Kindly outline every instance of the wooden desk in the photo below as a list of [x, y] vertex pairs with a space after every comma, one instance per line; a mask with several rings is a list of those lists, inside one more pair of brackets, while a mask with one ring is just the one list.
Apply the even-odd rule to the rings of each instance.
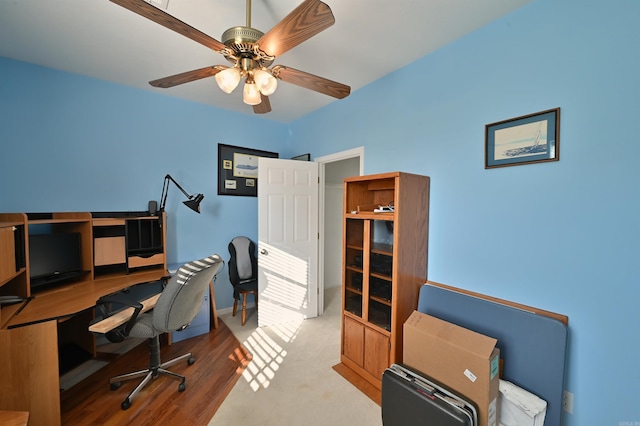
[[[62, 286], [37, 294], [14, 312], [5, 329], [0, 329], [0, 364], [4, 370], [0, 378], [0, 410], [30, 411], [29, 426], [56, 426], [61, 424], [58, 343], [59, 345], [59, 328], [71, 323], [75, 328], [70, 328], [79, 335], [79, 340], [90, 341], [95, 355], [95, 344], [84, 320], [93, 316], [92, 309], [99, 298], [137, 284], [156, 281], [168, 274], [166, 270], [156, 270], [149, 272], [143, 272]], [[83, 320], [74, 325], [72, 319], [78, 316]]]
[[50, 320], [64, 319], [94, 307], [97, 300], [102, 297], [134, 285], [158, 280], [167, 275], [167, 271], [160, 270], [133, 274], [82, 282], [52, 289], [42, 293], [38, 293], [31, 301], [8, 322], [8, 328], [12, 328]]
[[27, 426], [29, 417], [29, 412], [19, 411], [0, 411], [0, 424], [4, 426]]
[[[87, 329], [89, 322], [93, 319], [95, 302], [101, 297], [141, 283], [157, 281], [167, 274], [166, 255], [166, 214], [151, 215], [147, 212], [126, 211], [122, 212], [62, 212], [0, 213], [0, 293], [4, 295], [16, 295], [26, 298], [25, 302], [0, 308], [0, 410], [15, 411], [29, 411], [29, 426], [47, 426], [60, 424], [59, 360], [68, 361], [64, 356], [67, 347], [79, 346], [88, 353], [96, 355], [95, 338]], [[46, 289], [34, 288], [31, 273], [36, 259], [29, 249], [29, 239], [38, 234], [49, 235], [76, 234], [80, 243], [78, 261], [85, 274], [65, 280], [61, 285]], [[141, 299], [151, 294], [137, 287]]]
[[58, 362], [57, 321], [48, 321], [10, 330], [0, 330], [0, 363], [2, 367], [2, 374], [0, 378], [0, 409], [16, 411], [30, 411], [30, 417], [29, 422], [30, 426], [60, 425], [61, 418]]

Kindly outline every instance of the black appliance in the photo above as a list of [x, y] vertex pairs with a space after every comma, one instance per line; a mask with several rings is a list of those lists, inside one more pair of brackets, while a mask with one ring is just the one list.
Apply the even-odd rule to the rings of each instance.
[[71, 278], [79, 276], [86, 272], [82, 270], [81, 240], [80, 233], [49, 233], [47, 234], [37, 234], [29, 235], [29, 256], [31, 287], [32, 289], [64, 281]]

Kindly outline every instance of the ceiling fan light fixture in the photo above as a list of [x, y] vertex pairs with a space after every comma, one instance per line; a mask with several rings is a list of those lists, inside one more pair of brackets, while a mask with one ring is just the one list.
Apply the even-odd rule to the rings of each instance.
[[247, 81], [244, 86], [243, 95], [243, 100], [245, 104], [252, 105], [256, 105], [260, 104], [262, 100], [260, 92], [256, 84], [252, 81]]
[[270, 72], [260, 69], [254, 69], [253, 72], [253, 77], [256, 84], [261, 93], [265, 96], [269, 96], [273, 94], [277, 88], [277, 80]]
[[246, 0], [246, 26], [231, 27], [222, 34], [222, 43], [158, 8], [156, 5], [166, 5], [171, 0], [110, 0], [120, 6], [140, 16], [163, 26], [202, 45], [223, 56], [231, 66], [208, 66], [150, 81], [151, 87], [168, 88], [213, 76], [221, 91], [230, 94], [244, 79], [243, 98], [245, 103], [253, 106], [254, 114], [264, 114], [271, 111], [269, 96], [277, 90], [278, 80], [336, 98], [341, 99], [349, 95], [351, 90], [349, 86], [302, 71], [280, 65], [272, 66], [275, 59], [334, 24], [335, 19], [328, 5], [319, 0], [305, 0], [266, 33], [251, 27], [251, 0]]
[[241, 79], [241, 74], [240, 70], [236, 67], [231, 67], [223, 70], [219, 72], [215, 75], [215, 79], [220, 89], [229, 95], [237, 87]]

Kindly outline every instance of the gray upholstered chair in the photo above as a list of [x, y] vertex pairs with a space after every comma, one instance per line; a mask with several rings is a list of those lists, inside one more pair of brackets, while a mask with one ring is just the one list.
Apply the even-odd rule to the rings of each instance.
[[[110, 387], [112, 391], [118, 389], [123, 381], [143, 377], [144, 378], [122, 403], [120, 407], [124, 410], [130, 408], [133, 397], [151, 380], [157, 378], [160, 374], [165, 375], [180, 381], [178, 389], [181, 393], [186, 387], [186, 377], [166, 370], [167, 367], [185, 359], [190, 366], [195, 362], [195, 358], [189, 353], [166, 362], [162, 363], [160, 357], [160, 347], [159, 336], [164, 333], [181, 330], [187, 327], [200, 310], [205, 292], [211, 282], [225, 263], [218, 255], [213, 255], [206, 258], [185, 264], [170, 278], [152, 311], [140, 314], [143, 305], [136, 303], [129, 303], [135, 310], [129, 321], [118, 329], [111, 332], [107, 337], [113, 341], [122, 340], [128, 337], [149, 338], [150, 358], [148, 369], [117, 376], [110, 379]], [[99, 299], [98, 303], [117, 303], [128, 305], [120, 300], [115, 300], [107, 297]]]
[[247, 294], [253, 294], [254, 296], [256, 311], [258, 307], [258, 288], [256, 248], [255, 243], [248, 238], [243, 236], [239, 236], [232, 239], [228, 246], [229, 252], [231, 256], [229, 262], [229, 277], [234, 289], [233, 293], [234, 299], [233, 316], [236, 315], [239, 299], [242, 298], [242, 325], [244, 326], [246, 322], [246, 316]]

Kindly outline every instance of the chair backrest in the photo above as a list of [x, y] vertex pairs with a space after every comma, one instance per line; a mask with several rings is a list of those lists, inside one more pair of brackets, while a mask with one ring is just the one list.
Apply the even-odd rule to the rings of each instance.
[[153, 327], [157, 330], [164, 332], [179, 330], [188, 325], [195, 317], [201, 308], [204, 294], [209, 284], [225, 263], [219, 255], [215, 254], [206, 258], [187, 263], [179, 268], [169, 281], [158, 300], [153, 312]]
[[254, 279], [257, 277], [257, 259], [255, 254], [256, 248], [255, 243], [248, 238], [243, 236], [239, 236], [232, 239], [228, 246], [229, 252], [231, 256], [229, 262], [229, 277], [231, 282], [234, 286], [245, 280]]

